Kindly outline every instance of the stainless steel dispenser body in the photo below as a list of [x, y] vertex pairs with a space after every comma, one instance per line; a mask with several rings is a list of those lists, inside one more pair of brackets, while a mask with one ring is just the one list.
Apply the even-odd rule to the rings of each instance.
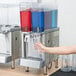
[[[20, 31], [17, 30], [20, 30], [15, 28], [7, 31], [4, 31], [8, 29], [2, 30], [0, 28], [0, 63], [7, 63], [13, 60], [12, 59], [12, 58], [16, 59], [20, 57], [21, 45], [20, 38], [21, 40]], [[3, 26], [2, 27], [3, 29]]]
[[[45, 45], [48, 47], [58, 47], [59, 45], [59, 29], [57, 28], [58, 29], [51, 30], [47, 30], [45, 36]], [[45, 57], [47, 61], [46, 62], [47, 65], [53, 61], [56, 60], [58, 60], [58, 55], [50, 54], [45, 54]]]
[[53, 61], [53, 60], [57, 60], [58, 59], [58, 55], [54, 55], [46, 53], [42, 53], [38, 50], [36, 50], [34, 49], [34, 45], [33, 41], [35, 40], [35, 44], [36, 42], [40, 42], [40, 40], [38, 39], [42, 38], [42, 43], [45, 43], [47, 45], [45, 46], [50, 46], [54, 47], [55, 46], [59, 46], [59, 28], [54, 29], [52, 30], [53, 29], [49, 30], [48, 30], [43, 33], [42, 32], [42, 36], [41, 38], [41, 34], [37, 34], [35, 35], [39, 35], [37, 37], [37, 41], [35, 37], [34, 39], [35, 34], [33, 34], [32, 35], [33, 36], [29, 36], [31, 35], [30, 33], [22, 32], [22, 58], [20, 60], [20, 65], [23, 66], [35, 68], [44, 68], [44, 66], [49, 66], [47, 65]]

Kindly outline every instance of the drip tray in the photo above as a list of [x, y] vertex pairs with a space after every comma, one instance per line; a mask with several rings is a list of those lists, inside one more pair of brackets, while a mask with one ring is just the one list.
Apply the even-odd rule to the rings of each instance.
[[24, 66], [34, 68], [39, 68], [37, 69], [42, 68], [44, 67], [44, 61], [41, 59], [37, 58], [33, 58], [29, 57], [30, 58], [21, 58], [20, 61], [20, 66]]
[[0, 54], [0, 63], [7, 63], [11, 61], [12, 59], [12, 57], [8, 54]]

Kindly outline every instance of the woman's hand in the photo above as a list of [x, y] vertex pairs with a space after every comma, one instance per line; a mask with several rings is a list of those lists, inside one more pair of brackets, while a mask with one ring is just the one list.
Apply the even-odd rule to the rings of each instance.
[[36, 43], [35, 45], [35, 49], [38, 49], [42, 52], [46, 52], [46, 48], [43, 44], [39, 43]]

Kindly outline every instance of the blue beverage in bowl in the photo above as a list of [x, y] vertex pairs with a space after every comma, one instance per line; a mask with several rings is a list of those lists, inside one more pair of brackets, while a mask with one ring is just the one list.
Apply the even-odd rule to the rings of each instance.
[[35, 10], [36, 11], [32, 11], [32, 31], [35, 32], [44, 32], [44, 12], [43, 11]]

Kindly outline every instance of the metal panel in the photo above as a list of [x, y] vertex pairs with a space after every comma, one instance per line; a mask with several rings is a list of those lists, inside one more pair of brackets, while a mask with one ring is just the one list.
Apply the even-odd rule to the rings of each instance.
[[[43, 54], [38, 50], [34, 49], [34, 45], [36, 42], [40, 42], [40, 34], [36, 33], [37, 34], [33, 34], [31, 35], [33, 36], [29, 35], [28, 36], [26, 34], [25, 37], [27, 36], [28, 38], [27, 39], [27, 44], [28, 42], [27, 49], [28, 47], [27, 52], [27, 57], [28, 57], [41, 58], [42, 60]], [[42, 39], [43, 39], [43, 38], [42, 37]]]
[[15, 59], [22, 57], [21, 56], [21, 37], [20, 32], [16, 31], [17, 32], [12, 32], [12, 42], [11, 40], [12, 44], [12, 48], [11, 52], [13, 53]]
[[[59, 31], [57, 31], [50, 33], [50, 35], [51, 45], [49, 46], [54, 47], [56, 46], [57, 48], [59, 45]], [[58, 55], [53, 55], [52, 59], [55, 60], [58, 58]], [[50, 58], [51, 60], [51, 55]]]
[[6, 34], [4, 34], [0, 33], [0, 40], [3, 40], [1, 41], [0, 42], [0, 46], [1, 44], [0, 49], [0, 63], [6, 63], [12, 61], [12, 57], [13, 55], [14, 59], [20, 58], [20, 56], [21, 52], [20, 54], [21, 48], [21, 43], [20, 38], [21, 40], [20, 36], [20, 32], [16, 32], [18, 31], [14, 32], [10, 32]]
[[10, 42], [11, 40], [10, 35], [11, 33], [5, 35], [5, 34], [0, 33], [0, 53], [9, 54], [11, 54], [11, 47], [10, 49], [11, 43]]
[[43, 68], [44, 64], [44, 63], [45, 62], [40, 59], [36, 59], [32, 58], [31, 60], [31, 58], [23, 59], [24, 58], [20, 59], [20, 64], [21, 66], [25, 66], [35, 68]]

